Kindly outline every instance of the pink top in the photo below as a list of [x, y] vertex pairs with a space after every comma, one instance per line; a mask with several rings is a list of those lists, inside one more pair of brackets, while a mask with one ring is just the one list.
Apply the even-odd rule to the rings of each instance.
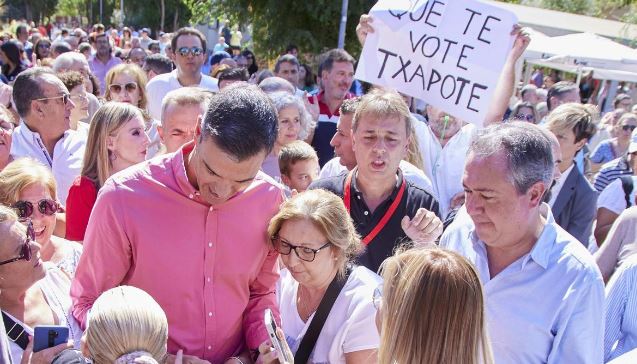
[[100, 85], [100, 95], [104, 95], [105, 91], [105, 77], [109, 70], [117, 65], [122, 63], [121, 59], [112, 55], [106, 63], [101, 62], [96, 56], [92, 56], [89, 60], [89, 66], [91, 71], [96, 77], [99, 81]]
[[277, 253], [268, 242], [267, 227], [283, 200], [282, 187], [261, 171], [247, 189], [220, 205], [212, 207], [199, 199], [197, 192], [187, 179], [184, 162], [195, 145], [191, 142], [178, 151], [129, 168], [111, 177], [100, 190], [90, 218], [84, 242], [84, 251], [71, 288], [74, 315], [85, 327], [86, 313], [100, 293], [119, 285], [131, 285], [145, 290], [159, 303], [168, 317], [169, 329], [168, 351], [173, 354], [182, 348], [188, 354], [219, 364], [230, 356], [239, 353], [246, 345], [253, 350], [268, 337], [262, 316], [266, 308], [271, 308], [278, 319], [275, 288], [278, 277]]

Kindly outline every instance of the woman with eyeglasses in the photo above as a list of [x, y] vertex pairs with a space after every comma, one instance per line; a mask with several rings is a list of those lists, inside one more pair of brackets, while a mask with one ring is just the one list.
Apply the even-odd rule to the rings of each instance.
[[34, 47], [34, 51], [36, 55], [36, 60], [40, 60], [51, 57], [50, 56], [51, 40], [47, 38], [40, 38], [36, 43]]
[[83, 241], [90, 214], [97, 197], [97, 193], [108, 177], [115, 173], [145, 160], [150, 142], [149, 138], [145, 131], [144, 117], [139, 109], [131, 105], [118, 102], [107, 102], [98, 109], [91, 121], [81, 173], [71, 186], [66, 203], [66, 238], [73, 241]]
[[[321, 363], [376, 363], [379, 338], [374, 319], [376, 312], [372, 300], [373, 291], [381, 282], [379, 276], [364, 267], [355, 267], [350, 264], [361, 248], [361, 242], [342, 200], [332, 193], [319, 189], [300, 193], [284, 203], [277, 215], [272, 218], [268, 229], [274, 248], [281, 254], [280, 258], [283, 265], [277, 293], [283, 330], [287, 342], [296, 356], [295, 362], [305, 362], [298, 357], [299, 346], [331, 284], [344, 283], [337, 295], [312, 350], [311, 344], [306, 350], [311, 353], [308, 362]], [[271, 351], [271, 343], [265, 342], [260, 347], [259, 363], [276, 363], [276, 352]]]
[[511, 118], [516, 120], [528, 122], [535, 124], [539, 121], [535, 107], [531, 103], [527, 102], [518, 102], [513, 108], [511, 114]]
[[19, 158], [12, 162], [0, 172], [0, 204], [13, 207], [16, 211], [20, 219], [24, 220], [28, 219], [32, 222], [36, 241], [41, 247], [40, 252], [43, 261], [54, 263], [72, 278], [74, 274], [82, 252], [82, 245], [53, 235], [56, 225], [56, 215], [60, 210], [60, 205], [56, 196], [56, 183], [50, 169], [34, 159], [28, 158]]
[[84, 133], [88, 133], [89, 124], [80, 121], [89, 117], [89, 103], [85, 86], [85, 80], [81, 73], [74, 71], [68, 71], [57, 74], [58, 78], [62, 81], [69, 91], [71, 99], [76, 106], [71, 110], [70, 121], [70, 128], [73, 130], [79, 130]]
[[484, 300], [481, 284], [477, 272], [470, 262], [456, 253], [435, 247], [410, 249], [396, 254], [385, 261], [381, 267], [383, 283], [374, 293], [374, 303], [378, 310], [376, 320], [380, 334], [379, 364], [439, 363], [452, 364], [493, 364], [492, 354], [486, 327]]
[[637, 114], [631, 113], [624, 113], [615, 126], [613, 133], [616, 137], [600, 142], [590, 156], [590, 160], [596, 164], [602, 164], [625, 155], [630, 143], [632, 133], [637, 127]]
[[33, 327], [43, 325], [57, 325], [66, 326], [69, 330], [69, 339], [73, 340], [76, 348], [79, 348], [82, 331], [71, 312], [72, 303], [70, 297], [70, 278], [54, 265], [42, 259], [42, 248], [34, 239], [33, 225], [27, 222], [27, 226], [17, 221], [19, 218], [13, 210], [0, 204], [0, 278], [0, 305], [5, 326], [8, 331], [10, 352], [14, 363], [20, 363], [25, 349], [34, 333]]
[[106, 101], [114, 101], [126, 103], [133, 105], [141, 109], [143, 114], [147, 132], [151, 142], [148, 148], [148, 153], [147, 158], [150, 159], [159, 153], [161, 147], [161, 143], [157, 127], [160, 123], [150, 117], [147, 110], [148, 102], [146, 91], [147, 77], [143, 70], [138, 66], [134, 64], [120, 64], [109, 70], [105, 78], [106, 89], [104, 97]]

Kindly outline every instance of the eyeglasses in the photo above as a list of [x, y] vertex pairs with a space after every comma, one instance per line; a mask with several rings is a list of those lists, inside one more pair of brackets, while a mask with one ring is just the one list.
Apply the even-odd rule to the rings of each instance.
[[32, 259], [32, 253], [30, 245], [30, 242], [35, 240], [35, 234], [32, 222], [29, 221], [27, 226], [26, 237], [25, 241], [22, 246], [20, 252], [19, 256], [11, 259], [0, 262], [0, 266], [3, 265], [22, 260], [29, 261]]
[[189, 56], [187, 55], [192, 54], [194, 56], [198, 56], [202, 54], [203, 52], [203, 48], [199, 47], [190, 47], [192, 48], [184, 47], [180, 47], [182, 48], [178, 48], [177, 53], [184, 57]]
[[58, 96], [53, 97], [49, 97], [45, 98], [34, 99], [34, 101], [39, 101], [52, 100], [62, 98], [63, 100], [63, 104], [66, 105], [67, 105], [70, 99], [70, 94], [66, 93], [63, 94]]
[[[36, 203], [39, 211], [43, 214], [49, 216], [53, 215], [59, 211], [59, 204], [55, 201], [51, 199], [41, 199]], [[34, 206], [31, 202], [22, 200], [16, 202], [13, 206], [14, 209], [16, 209], [18, 217], [21, 219], [26, 219], [32, 216], [34, 212]]]
[[122, 84], [112, 84], [109, 86], [109, 90], [113, 93], [118, 94], [122, 92], [122, 88], [126, 90], [126, 92], [131, 93], [136, 90], [138, 86], [136, 82], [128, 82], [130, 83]]
[[309, 262], [314, 261], [315, 257], [318, 252], [331, 245], [332, 243], [328, 242], [319, 248], [315, 249], [307, 247], [297, 246], [291, 244], [277, 236], [272, 238], [274, 245], [279, 253], [283, 255], [289, 255], [293, 249], [299, 259]]
[[374, 306], [377, 310], [379, 310], [382, 304], [382, 299], [383, 295], [382, 288], [382, 284], [380, 284], [380, 285], [376, 287], [373, 293], [372, 301]]
[[622, 128], [623, 131], [631, 131], [631, 132], [637, 128], [637, 126], [633, 125], [623, 125]]
[[75, 102], [83, 102], [88, 101], [88, 96], [87, 98], [86, 93], [82, 94], [71, 95], [71, 99]]
[[515, 117], [515, 119], [522, 120], [530, 121], [535, 119], [534, 115], [530, 114], [517, 114]]

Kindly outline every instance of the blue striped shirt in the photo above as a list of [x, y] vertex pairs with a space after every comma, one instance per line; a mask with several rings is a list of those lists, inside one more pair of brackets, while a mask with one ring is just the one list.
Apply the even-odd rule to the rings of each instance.
[[637, 256], [632, 256], [623, 263], [611, 278], [606, 288], [606, 303], [607, 307], [606, 316], [606, 328], [604, 344], [604, 363], [618, 357], [623, 354], [637, 348]]
[[611, 183], [614, 180], [624, 175], [631, 175], [632, 171], [628, 163], [626, 155], [611, 161], [603, 165], [599, 172], [596, 176], [594, 182], [594, 188], [599, 192], [603, 191], [605, 187]]

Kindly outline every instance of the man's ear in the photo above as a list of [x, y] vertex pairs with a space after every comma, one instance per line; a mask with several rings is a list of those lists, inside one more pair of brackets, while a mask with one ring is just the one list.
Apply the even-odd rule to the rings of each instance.
[[583, 138], [583, 139], [575, 143], [576, 149], [579, 152], [584, 146], [588, 141], [588, 139], [587, 138]]
[[287, 186], [291, 188], [291, 182], [290, 178], [286, 175], [285, 174], [281, 174], [281, 179], [284, 185], [285, 184]]
[[198, 144], [201, 137], [202, 131], [201, 132], [202, 119], [202, 115], [199, 115], [198, 117], [197, 124], [195, 129], [194, 140], [196, 146]]
[[545, 185], [542, 181], [538, 181], [530, 187], [526, 194], [529, 196], [529, 207], [535, 207], [539, 206], [542, 202], [547, 189]]
[[165, 142], [164, 137], [164, 130], [162, 125], [157, 125], [157, 129], [161, 142], [163, 143]]

